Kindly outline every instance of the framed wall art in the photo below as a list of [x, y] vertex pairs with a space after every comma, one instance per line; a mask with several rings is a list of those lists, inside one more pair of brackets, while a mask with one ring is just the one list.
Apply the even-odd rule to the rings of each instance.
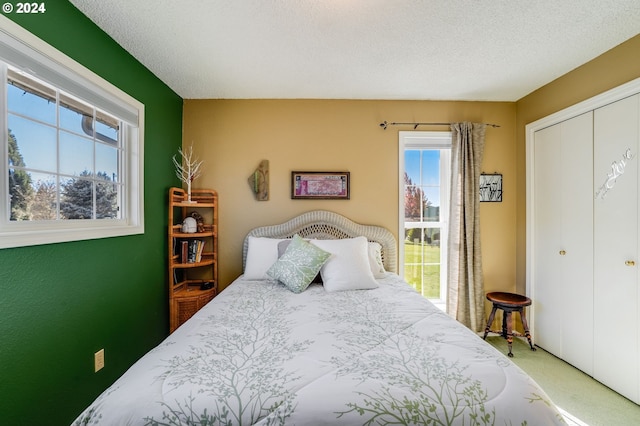
[[350, 172], [320, 172], [298, 171], [293, 171], [291, 177], [291, 199], [341, 199], [348, 200], [350, 197]]
[[480, 202], [502, 202], [502, 174], [481, 174], [479, 184], [480, 198]]

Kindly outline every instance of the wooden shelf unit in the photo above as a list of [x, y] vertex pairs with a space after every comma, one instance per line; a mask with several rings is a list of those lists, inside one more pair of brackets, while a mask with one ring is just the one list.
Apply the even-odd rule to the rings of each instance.
[[[181, 188], [170, 188], [169, 195], [168, 246], [169, 303], [170, 307], [170, 332], [174, 331], [207, 303], [217, 295], [218, 287], [218, 267], [217, 263], [218, 243], [218, 197], [216, 191], [208, 189], [194, 189], [191, 193], [191, 203], [188, 202], [188, 193]], [[198, 240], [204, 243], [199, 261], [190, 262], [183, 258], [182, 247], [182, 242], [186, 242], [188, 247]], [[184, 219], [190, 216], [195, 211], [203, 217], [203, 227], [194, 233], [187, 233], [182, 231], [182, 226]], [[201, 289], [201, 285], [208, 282], [212, 283], [212, 287], [207, 289]]]

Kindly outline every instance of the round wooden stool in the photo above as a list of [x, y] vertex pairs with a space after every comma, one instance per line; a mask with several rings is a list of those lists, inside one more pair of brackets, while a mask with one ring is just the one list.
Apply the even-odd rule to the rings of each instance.
[[528, 326], [524, 309], [526, 306], [530, 306], [532, 303], [531, 299], [525, 296], [506, 292], [488, 292], [486, 298], [494, 304], [488, 319], [483, 338], [487, 337], [497, 309], [503, 310], [503, 315], [502, 336], [507, 339], [508, 347], [508, 356], [513, 357], [512, 349], [513, 335], [513, 323], [512, 312], [519, 312], [525, 333], [532, 351], [536, 350], [532, 343], [531, 337]]

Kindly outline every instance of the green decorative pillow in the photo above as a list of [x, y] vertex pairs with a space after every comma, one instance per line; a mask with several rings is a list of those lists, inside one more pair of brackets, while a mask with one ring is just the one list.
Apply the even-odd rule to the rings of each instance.
[[282, 282], [288, 289], [295, 293], [301, 293], [307, 288], [331, 254], [321, 249], [306, 241], [296, 234], [293, 237], [285, 252], [269, 269], [267, 275]]

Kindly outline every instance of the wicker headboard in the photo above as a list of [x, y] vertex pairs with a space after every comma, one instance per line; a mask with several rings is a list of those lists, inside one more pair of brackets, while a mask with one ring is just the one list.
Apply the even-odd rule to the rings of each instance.
[[317, 210], [302, 214], [282, 224], [258, 227], [250, 231], [244, 239], [243, 250], [243, 271], [245, 266], [248, 246], [248, 237], [290, 238], [297, 234], [304, 238], [315, 239], [333, 239], [352, 238], [364, 235], [370, 242], [378, 242], [382, 247], [382, 257], [385, 269], [390, 272], [397, 272], [397, 249], [396, 240], [392, 233], [384, 227], [358, 224], [343, 216], [333, 212], [321, 210]]

